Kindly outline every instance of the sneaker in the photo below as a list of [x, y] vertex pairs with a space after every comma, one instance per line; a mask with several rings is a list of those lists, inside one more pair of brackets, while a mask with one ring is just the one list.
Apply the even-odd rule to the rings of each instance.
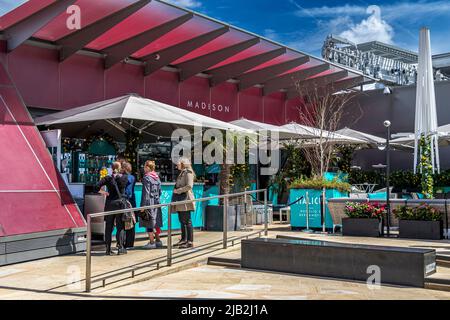
[[173, 245], [173, 247], [179, 247], [184, 245], [188, 242], [186, 241], [184, 241], [180, 240], [179, 242]]
[[179, 246], [180, 249], [189, 249], [194, 247], [193, 243], [192, 242], [188, 242], [184, 244]]
[[118, 250], [118, 255], [126, 255], [127, 254], [127, 250], [124, 248], [122, 248]]
[[149, 242], [148, 244], [147, 244], [142, 248], [147, 249], [156, 249], [157, 247], [157, 246], [154, 242], [153, 244]]
[[162, 248], [163, 246], [163, 242], [159, 241], [158, 241], [155, 243], [157, 248]]

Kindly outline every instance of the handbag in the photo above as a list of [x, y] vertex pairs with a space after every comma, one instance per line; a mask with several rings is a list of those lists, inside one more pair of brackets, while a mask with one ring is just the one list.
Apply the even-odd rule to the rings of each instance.
[[177, 202], [186, 201], [187, 199], [187, 195], [188, 197], [187, 193], [175, 194], [174, 192], [172, 195], [172, 202]]
[[[122, 221], [124, 222], [125, 226], [125, 230], [128, 230], [133, 229], [136, 223], [136, 218], [133, 212], [129, 211], [128, 212], [124, 212], [122, 215]], [[120, 197], [118, 201], [120, 205], [121, 209], [132, 209], [132, 205], [131, 204], [123, 195], [119, 190], [117, 183], [114, 177], [113, 178], [113, 184], [115, 188], [117, 193]]]

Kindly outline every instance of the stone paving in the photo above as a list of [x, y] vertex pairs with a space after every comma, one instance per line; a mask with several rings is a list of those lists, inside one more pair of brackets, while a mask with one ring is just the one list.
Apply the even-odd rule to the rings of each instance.
[[263, 272], [213, 266], [201, 266], [134, 285], [111, 290], [105, 295], [117, 298], [160, 299], [168, 299], [172, 298], [181, 299], [258, 299], [281, 300], [352, 300], [381, 299], [386, 300], [435, 299], [449, 300], [450, 296], [449, 292], [410, 288], [383, 286], [378, 289], [369, 289], [365, 283], [344, 281], [331, 279], [317, 278], [268, 272]]
[[[384, 287], [378, 290], [371, 290], [363, 283], [264, 272], [209, 266], [205, 265], [209, 256], [224, 256], [237, 258], [241, 255], [238, 237], [248, 236], [255, 237], [252, 233], [262, 227], [254, 227], [252, 232], [229, 232], [229, 239], [235, 239], [235, 246], [231, 246], [225, 251], [222, 247], [222, 233], [196, 232], [196, 248], [192, 250], [174, 250], [174, 264], [170, 267], [165, 266], [166, 250], [146, 250], [138, 249], [130, 251], [128, 255], [108, 257], [103, 255], [103, 251], [94, 251], [93, 256], [93, 276], [95, 280], [106, 275], [113, 276], [116, 272], [126, 270], [131, 271], [131, 267], [141, 265], [150, 262], [161, 261], [160, 269], [156, 270], [155, 266], [137, 271], [133, 279], [130, 272], [108, 279], [105, 288], [100, 281], [94, 282], [92, 292], [88, 294], [84, 292], [85, 254], [58, 257], [8, 266], [0, 267], [0, 299], [128, 299], [193, 298], [298, 299], [450, 299], [450, 293], [446, 292], [412, 288]], [[450, 241], [433, 242], [389, 239], [349, 238], [316, 234], [312, 235], [290, 231], [288, 226], [273, 225], [268, 236], [274, 237], [278, 234], [350, 243], [363, 243], [384, 245], [418, 247], [432, 247], [442, 254], [450, 253]], [[145, 245], [145, 241], [140, 241], [137, 246]], [[448, 269], [445, 273], [450, 276]]]

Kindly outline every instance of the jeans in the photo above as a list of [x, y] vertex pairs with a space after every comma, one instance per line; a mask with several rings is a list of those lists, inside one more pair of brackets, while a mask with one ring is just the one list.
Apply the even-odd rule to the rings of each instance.
[[106, 224], [105, 227], [105, 240], [107, 251], [111, 248], [112, 239], [112, 235], [114, 228], [114, 222], [116, 223], [117, 233], [116, 232], [117, 247], [120, 249], [125, 248], [125, 242], [126, 238], [125, 231], [125, 226], [123, 221], [122, 220], [122, 214], [117, 214], [119, 215], [106, 216], [105, 219]]
[[178, 215], [181, 226], [182, 237], [182, 241], [187, 241], [192, 242], [194, 241], [193, 230], [193, 226], [192, 222], [191, 213], [190, 211], [186, 212], [178, 212]]

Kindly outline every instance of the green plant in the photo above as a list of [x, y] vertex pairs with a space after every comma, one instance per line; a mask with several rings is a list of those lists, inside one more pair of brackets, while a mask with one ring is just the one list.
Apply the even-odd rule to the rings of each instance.
[[290, 182], [296, 180], [301, 179], [304, 177], [309, 177], [311, 174], [311, 167], [308, 162], [304, 155], [304, 150], [292, 144], [286, 144], [283, 153], [283, 157], [285, 161], [282, 167], [276, 175], [272, 177], [270, 183], [270, 187], [274, 193], [278, 194], [279, 196], [283, 194], [289, 187]]
[[425, 198], [429, 199], [433, 199], [434, 187], [432, 158], [431, 141], [429, 137], [422, 136], [420, 140], [420, 158], [419, 167], [422, 174], [422, 178], [421, 182], [422, 192], [425, 196]]
[[126, 142], [126, 147], [124, 152], [123, 155], [125, 158], [132, 166], [135, 171], [135, 174], [139, 174], [137, 169], [138, 167], [137, 163], [138, 153], [138, 149], [139, 145], [142, 135], [139, 131], [133, 129], [129, 129], [125, 132]]
[[290, 185], [290, 188], [295, 189], [305, 189], [322, 190], [323, 188], [328, 189], [335, 189], [341, 192], [351, 192], [351, 185], [348, 183], [337, 181], [338, 180], [329, 181], [319, 177], [314, 178], [306, 179], [302, 178], [294, 180]]
[[354, 146], [351, 146], [341, 145], [336, 147], [335, 152], [335, 156], [333, 160], [335, 166], [341, 171], [345, 173], [350, 173], [351, 171], [351, 167], [354, 153], [356, 149]]
[[367, 171], [355, 170], [351, 170], [349, 174], [349, 183], [353, 185], [356, 184], [375, 183], [373, 184], [382, 185], [383, 183], [384, 177], [380, 172], [376, 171]]
[[437, 209], [426, 204], [422, 204], [417, 207], [412, 207], [402, 206], [397, 209], [393, 210], [394, 215], [400, 220], [428, 221], [438, 221], [442, 220], [442, 213]]
[[386, 207], [377, 203], [371, 204], [373, 203], [365, 203], [347, 202], [344, 209], [344, 213], [350, 218], [357, 219], [381, 219], [386, 212]]
[[450, 186], [450, 170], [446, 170], [448, 171], [444, 171], [439, 174], [435, 174], [433, 177], [435, 184], [435, 186], [442, 187]]

